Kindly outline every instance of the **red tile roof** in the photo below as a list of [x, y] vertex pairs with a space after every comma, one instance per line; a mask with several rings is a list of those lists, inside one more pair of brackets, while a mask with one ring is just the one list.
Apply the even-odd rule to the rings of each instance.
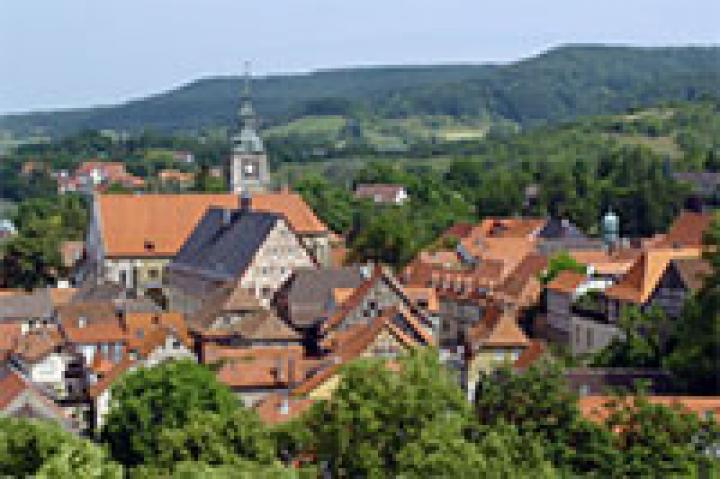
[[672, 259], [687, 258], [697, 258], [700, 254], [700, 250], [696, 248], [688, 248], [684, 249], [651, 249], [644, 252], [622, 278], [615, 284], [606, 289], [604, 294], [610, 298], [642, 305], [647, 301], [665, 272]]
[[[648, 396], [647, 399], [649, 403], [656, 405], [661, 405], [682, 410], [688, 413], [696, 413], [702, 420], [707, 413], [711, 413], [714, 417], [716, 421], [720, 418], [720, 396]], [[608, 403], [616, 399], [608, 396], [598, 396], [591, 395], [578, 398], [578, 404], [581, 414], [588, 419], [597, 422], [604, 422], [608, 417], [610, 413]]]
[[586, 279], [586, 275], [572, 271], [564, 270], [559, 272], [555, 278], [545, 286], [549, 290], [569, 294], [573, 294], [576, 290]]
[[[257, 404], [255, 408], [261, 420], [268, 425], [273, 425], [283, 423], [297, 418], [310, 409], [315, 401], [307, 398], [289, 397], [280, 393], [274, 393], [265, 397]], [[287, 410], [283, 409], [283, 402], [286, 402]]]
[[[232, 194], [153, 194], [129, 195], [100, 194], [95, 196], [104, 251], [107, 256], [150, 257], [171, 257], [175, 255], [210, 206], [229, 208], [236, 208], [239, 202], [238, 197]], [[254, 196], [251, 200], [251, 207], [256, 210], [276, 213], [284, 216], [293, 230], [300, 234], [327, 233], [327, 228], [317, 218], [300, 196], [295, 193], [270, 193]]]
[[683, 211], [675, 220], [668, 230], [667, 235], [655, 246], [660, 247], [676, 248], [697, 247], [701, 247], [703, 243], [703, 234], [709, 227], [712, 220], [712, 215], [708, 213], [698, 213], [687, 211]]

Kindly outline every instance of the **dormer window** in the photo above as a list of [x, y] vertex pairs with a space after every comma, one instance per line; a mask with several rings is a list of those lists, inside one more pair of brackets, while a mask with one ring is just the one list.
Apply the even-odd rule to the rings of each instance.
[[84, 316], [79, 316], [77, 319], [77, 327], [79, 328], [83, 328], [87, 326], [87, 318]]
[[145, 240], [144, 243], [144, 249], [149, 252], [155, 250], [155, 244], [153, 241], [149, 240]]

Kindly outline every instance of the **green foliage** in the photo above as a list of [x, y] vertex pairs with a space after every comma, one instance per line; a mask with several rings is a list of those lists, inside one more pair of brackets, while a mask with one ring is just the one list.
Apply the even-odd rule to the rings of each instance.
[[227, 187], [225, 181], [222, 177], [214, 177], [211, 175], [207, 166], [202, 166], [196, 177], [191, 191], [209, 193], [223, 193], [227, 191]]
[[585, 265], [579, 263], [565, 251], [560, 251], [549, 258], [547, 267], [541, 278], [543, 284], [547, 284], [553, 280], [561, 271], [569, 271], [581, 274], [585, 274], [587, 269]]
[[298, 470], [284, 467], [276, 464], [270, 465], [238, 460], [231, 465], [210, 465], [199, 462], [181, 462], [176, 464], [172, 470], [154, 467], [140, 466], [130, 471], [129, 479], [248, 479], [252, 478], [265, 479], [313, 479], [317, 477], [317, 472], [311, 469]]
[[[302, 115], [378, 116], [385, 118], [401, 118], [413, 115], [445, 115], [457, 118], [467, 117], [501, 119], [501, 127], [496, 128], [502, 134], [510, 122], [524, 125], [569, 119], [579, 116], [618, 112], [639, 104], [652, 104], [670, 100], [693, 100], [705, 93], [718, 95], [717, 77], [720, 53], [719, 48], [642, 48], [587, 46], [565, 46], [510, 65], [395, 67], [348, 69], [254, 80], [253, 87], [255, 104], [262, 117], [275, 124]], [[77, 131], [85, 125], [134, 131], [148, 127], [162, 131], [184, 131], [230, 125], [234, 121], [242, 78], [212, 78], [198, 81], [172, 91], [115, 107], [9, 116], [0, 119], [0, 127], [23, 135], [41, 126], [55, 135]]]
[[602, 350], [597, 353], [593, 359], [594, 366], [603, 367], [622, 367], [659, 368], [666, 344], [664, 331], [669, 327], [668, 320], [660, 309], [654, 308], [643, 314], [637, 307], [623, 308], [618, 324], [625, 338], [615, 338]]
[[486, 428], [477, 426], [472, 419], [471, 410], [456, 382], [456, 378], [439, 363], [436, 350], [414, 352], [398, 360], [392, 371], [384, 362], [377, 360], [359, 360], [344, 368], [340, 385], [329, 401], [316, 404], [304, 421], [311, 433], [304, 436], [304, 447], [317, 452], [318, 460], [327, 464], [333, 477], [517, 477], [531, 471], [545, 477], [552, 477], [553, 467], [545, 460], [540, 443], [521, 440], [515, 431], [508, 427]]
[[43, 286], [53, 281], [63, 269], [59, 249], [61, 241], [82, 239], [87, 221], [86, 205], [81, 197], [70, 195], [64, 195], [58, 197], [29, 199], [21, 203], [13, 218], [19, 233], [0, 248], [0, 283], [6, 287], [22, 287], [27, 289]]
[[352, 221], [353, 207], [351, 194], [345, 189], [332, 184], [325, 179], [319, 176], [306, 176], [293, 185], [294, 189], [300, 193], [304, 199], [312, 209], [320, 214], [321, 219], [328, 225], [331, 230], [338, 232], [346, 232], [350, 228]]
[[[208, 427], [207, 434], [220, 434], [225, 420], [232, 416], [238, 406], [230, 391], [218, 382], [211, 371], [190, 361], [172, 361], [150, 368], [141, 368], [129, 374], [113, 388], [111, 393], [113, 403], [101, 433], [101, 439], [108, 444], [113, 458], [128, 466], [143, 464], [159, 464], [166, 459], [160, 445], [165, 441], [168, 447], [185, 442], [201, 446], [202, 425], [197, 423], [198, 413], [218, 414], [219, 418]], [[241, 442], [223, 447], [244, 449], [242, 440], [226, 430], [225, 438], [234, 438]], [[219, 457], [222, 452], [194, 451], [199, 456]], [[178, 434], [177, 429], [181, 429], [193, 423], [196, 427], [186, 430], [187, 437]], [[174, 454], [175, 450], [169, 450], [168, 454]], [[255, 450], [250, 454], [262, 454]], [[214, 445], [205, 443], [209, 449]]]
[[77, 437], [63, 431], [56, 425], [44, 422], [3, 418], [0, 421], [0, 475], [11, 477], [24, 477], [28, 476], [47, 478], [66, 477], [89, 478], [122, 478], [122, 468], [109, 460], [102, 449], [86, 440]]
[[192, 411], [185, 422], [175, 427], [164, 428], [160, 432], [157, 445], [158, 453], [157, 463], [163, 467], [170, 468], [176, 463], [187, 461], [195, 461], [211, 464], [233, 464], [247, 460], [268, 465], [274, 461], [275, 447], [271, 437], [260, 422], [255, 412], [240, 407], [228, 415], [204, 411]]
[[616, 431], [615, 440], [616, 447], [621, 451], [622, 462], [614, 471], [615, 477], [694, 477], [701, 470], [718, 472], [719, 465], [717, 458], [712, 459], [708, 456], [720, 443], [720, 429], [715, 421], [699, 419], [696, 414], [678, 409], [650, 403], [646, 398], [641, 395], [633, 398], [615, 398], [608, 403], [610, 414], [607, 421], [607, 427], [611, 430]]
[[568, 470], [575, 474], [597, 473], [602, 475], [611, 473], [619, 460], [617, 451], [613, 448], [611, 433], [584, 420], [577, 409], [575, 396], [567, 387], [560, 369], [552, 364], [533, 365], [522, 373], [517, 373], [505, 367], [481, 377], [476, 394], [475, 410], [480, 424], [495, 426], [501, 424], [512, 424], [522, 437], [538, 438], [545, 447], [546, 458], [561, 470]]
[[712, 272], [705, 280], [702, 288], [686, 305], [677, 326], [677, 330], [674, 338], [675, 346], [663, 363], [672, 371], [679, 385], [690, 393], [720, 395], [720, 375], [718, 375], [718, 364], [720, 364], [720, 217], [716, 215], [713, 223], [706, 235], [705, 242], [707, 246], [706, 258], [711, 264]]

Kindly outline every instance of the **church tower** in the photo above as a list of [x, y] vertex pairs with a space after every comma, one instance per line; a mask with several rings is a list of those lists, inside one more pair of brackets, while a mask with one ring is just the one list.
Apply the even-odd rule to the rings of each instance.
[[250, 93], [250, 77], [249, 68], [246, 63], [245, 82], [238, 117], [238, 131], [232, 138], [232, 148], [230, 166], [230, 179], [229, 184], [232, 192], [236, 194], [263, 192], [267, 190], [270, 181], [266, 155], [263, 143], [256, 130], [257, 126], [257, 119], [252, 105]]

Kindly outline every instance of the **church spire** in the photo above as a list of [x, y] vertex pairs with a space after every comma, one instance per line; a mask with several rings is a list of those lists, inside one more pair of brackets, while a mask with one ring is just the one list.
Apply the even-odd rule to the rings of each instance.
[[257, 121], [251, 98], [251, 83], [250, 62], [246, 61], [244, 65], [244, 84], [241, 96], [241, 102], [238, 114], [239, 125], [239, 134], [234, 136], [233, 141], [235, 150], [250, 153], [259, 153], [264, 151], [264, 147], [262, 141], [257, 133]]

